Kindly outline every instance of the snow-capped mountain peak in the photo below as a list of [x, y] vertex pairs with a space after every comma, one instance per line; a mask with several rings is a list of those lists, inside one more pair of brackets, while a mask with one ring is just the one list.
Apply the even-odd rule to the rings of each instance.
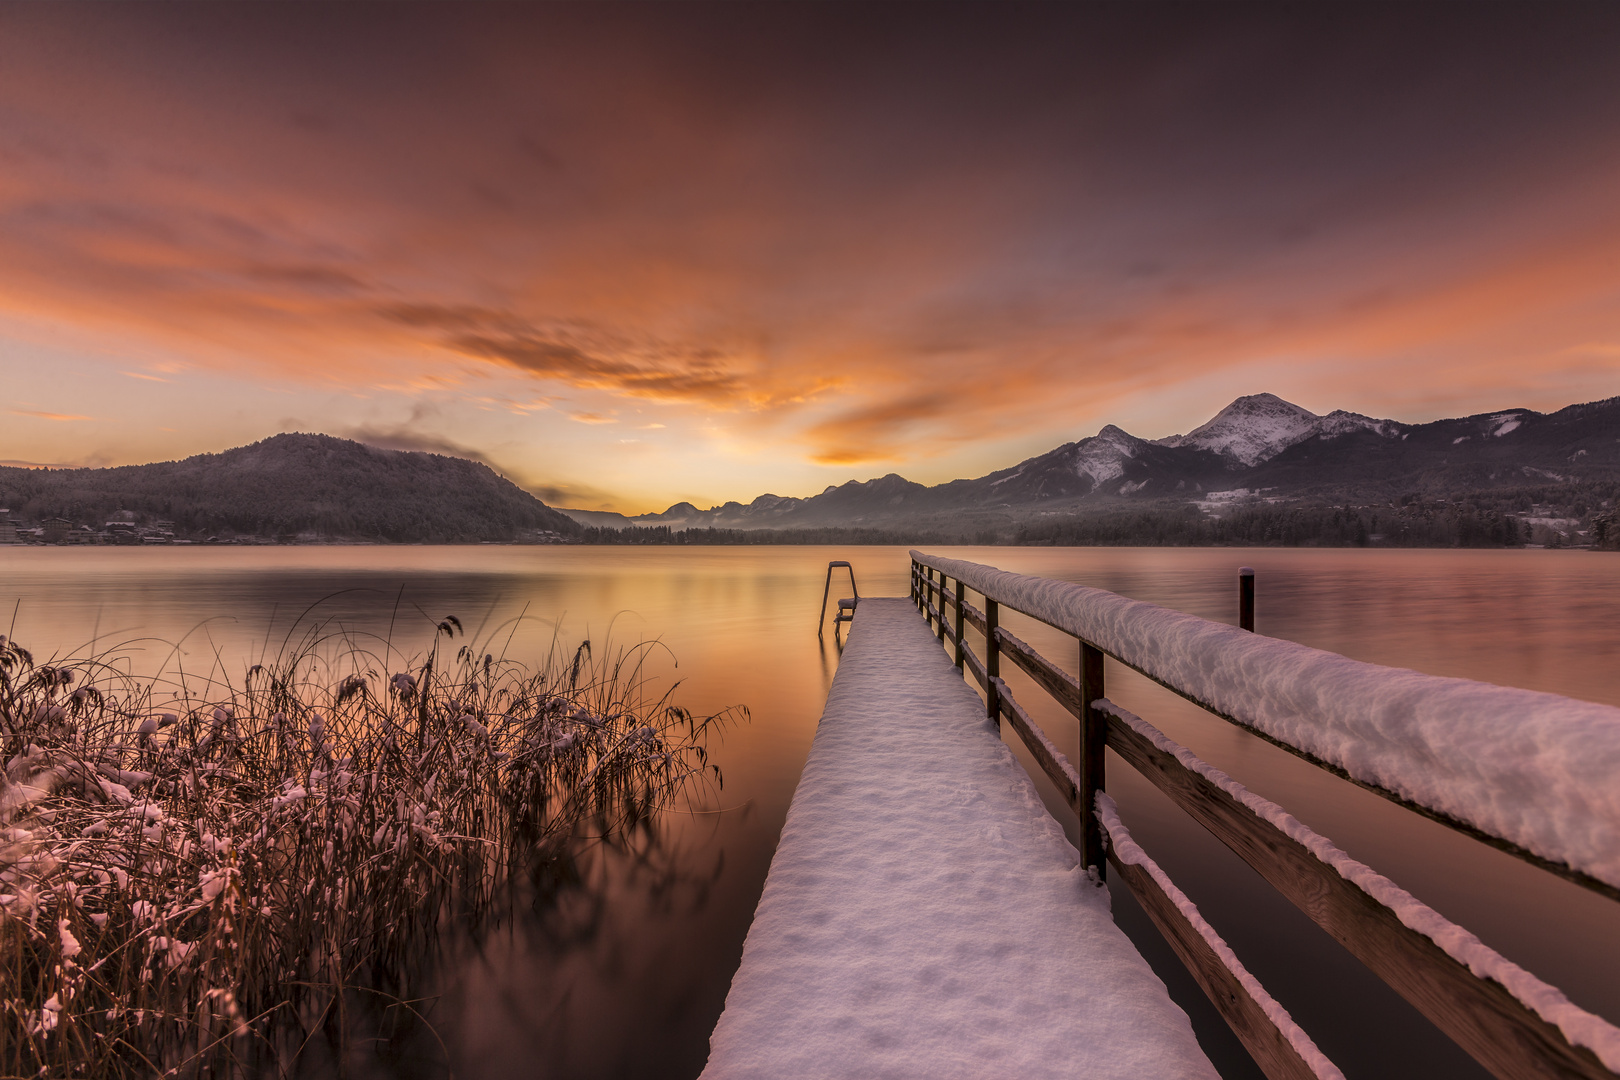
[[1159, 445], [1211, 450], [1249, 468], [1267, 460], [1289, 447], [1315, 436], [1331, 437], [1365, 429], [1384, 435], [1393, 429], [1393, 424], [1341, 410], [1320, 416], [1269, 393], [1239, 397], [1209, 421], [1189, 433], [1158, 440]]
[[1075, 468], [1077, 473], [1090, 476], [1094, 484], [1101, 485], [1124, 474], [1124, 460], [1135, 457], [1142, 440], [1111, 424], [1101, 429], [1097, 436], [1082, 440], [1076, 445]]

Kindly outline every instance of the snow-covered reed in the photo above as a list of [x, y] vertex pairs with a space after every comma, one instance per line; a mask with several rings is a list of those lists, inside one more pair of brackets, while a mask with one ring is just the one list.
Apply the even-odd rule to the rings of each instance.
[[627, 839], [666, 806], [720, 780], [704, 749], [707, 732], [720, 717], [696, 718], [654, 691], [642, 667], [654, 645], [593, 660], [588, 642], [532, 670], [464, 643], [449, 657], [461, 624], [440, 622], [427, 655], [405, 664], [392, 649], [318, 631], [238, 680], [136, 680], [101, 659], [45, 664], [0, 636], [0, 1027], [0, 1074], [15, 1076], [229, 1075], [238, 1070], [282, 1072], [315, 1032], [342, 1040], [355, 993], [401, 995], [443, 926], [472, 924], [497, 909], [519, 872], [585, 836]]

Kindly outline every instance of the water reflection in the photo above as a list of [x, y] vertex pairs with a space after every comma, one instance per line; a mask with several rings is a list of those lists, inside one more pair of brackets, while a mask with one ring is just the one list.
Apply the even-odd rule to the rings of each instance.
[[[348, 1075], [396, 1079], [449, 1075], [511, 1077], [637, 1076], [670, 1077], [694, 1075], [707, 1046], [694, 1045], [688, 1031], [694, 1024], [689, 976], [703, 973], [680, 929], [701, 921], [725, 878], [725, 846], [681, 830], [670, 832], [651, 824], [621, 844], [584, 838], [535, 860], [511, 886], [500, 911], [475, 924], [446, 925], [435, 951], [396, 994], [400, 1002], [351, 994], [357, 1006], [344, 1067]], [[323, 1078], [337, 1073], [337, 1063], [330, 1049], [306, 1055], [296, 1075]]]
[[[814, 626], [829, 557], [850, 559], [865, 595], [906, 595], [909, 563], [904, 549], [275, 548], [214, 550], [0, 550], [0, 605], [19, 601], [16, 633], [39, 654], [136, 633], [185, 642], [175, 659], [192, 672], [220, 664], [239, 672], [304, 605], [339, 590], [330, 613], [356, 629], [406, 640], [432, 617], [455, 611], [470, 625], [514, 625], [509, 649], [518, 658], [543, 655], [553, 636], [661, 640], [671, 652], [656, 672], [695, 713], [746, 703], [754, 719], [710, 744], [725, 777], [720, 814], [665, 815], [650, 859], [597, 851], [526, 882], [511, 917], [477, 938], [457, 936], [421, 1006], [426, 1022], [451, 1035], [445, 1052], [424, 1032], [404, 1037], [389, 1076], [439, 1075], [448, 1052], [462, 1074], [496, 1077], [697, 1076], [838, 660], [839, 644], [818, 641]], [[1222, 621], [1236, 622], [1237, 566], [1257, 569], [1257, 631], [1380, 663], [1620, 703], [1620, 565], [1612, 554], [1579, 552], [959, 548], [938, 553], [1097, 586]], [[1256, 791], [1277, 802], [1590, 1010], [1620, 1020], [1620, 906], [1398, 809], [1206, 714], [1143, 679], [1109, 665], [1109, 695]], [[1108, 781], [1134, 834], [1195, 901], [1250, 967], [1351, 1076], [1474, 1076], [1473, 1065], [1154, 789], [1115, 759]], [[1122, 889], [1114, 893], [1116, 915], [1196, 1019], [1201, 1040], [1231, 1076], [1252, 1067]], [[1078, 743], [1072, 720], [1006, 669], [1015, 692], [1069, 753]], [[1008, 629], [1072, 670], [1073, 642], [1003, 611]], [[158, 645], [129, 649], [130, 666], [157, 665]], [[665, 859], [690, 870], [666, 886]]]

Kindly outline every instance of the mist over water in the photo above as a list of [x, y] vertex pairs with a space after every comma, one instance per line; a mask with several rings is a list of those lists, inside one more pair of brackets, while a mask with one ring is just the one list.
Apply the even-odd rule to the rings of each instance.
[[[456, 614], [478, 647], [531, 663], [589, 637], [596, 651], [657, 639], [650, 673], [698, 715], [745, 704], [753, 716], [709, 744], [725, 780], [708, 813], [672, 814], [636, 856], [588, 849], [528, 882], [510, 921], [479, 941], [449, 939], [423, 1012], [447, 1050], [422, 1029], [407, 1033], [392, 1053], [367, 1058], [360, 1071], [393, 1076], [442, 1075], [445, 1052], [458, 1074], [492, 1077], [694, 1077], [700, 1069], [838, 658], [831, 634], [818, 642], [815, 624], [828, 559], [852, 560], [863, 595], [904, 595], [909, 564], [903, 548], [290, 547], [250, 549], [0, 549], [0, 628], [43, 659], [99, 653], [124, 669], [178, 681], [220, 674], [233, 678], [315, 625], [343, 630], [408, 656], [428, 649], [437, 620]], [[1236, 567], [1257, 568], [1257, 631], [1370, 661], [1620, 704], [1620, 566], [1615, 555], [1589, 552], [953, 548], [938, 553], [1097, 586], [1226, 622], [1236, 622]], [[1289, 811], [1589, 1009], [1620, 1021], [1620, 906], [1382, 801], [1212, 717], [1110, 662], [1108, 695]], [[1128, 825], [1258, 976], [1347, 1074], [1410, 1077], [1484, 1075], [1399, 999], [1120, 761], [1110, 759], [1109, 782]], [[1193, 1016], [1201, 1040], [1227, 1076], [1259, 1075], [1123, 889], [1114, 890], [1115, 914]], [[1013, 691], [1069, 753], [1078, 739], [1071, 720], [1013, 672]], [[1073, 668], [1072, 639], [1007, 613], [1002, 623], [1056, 662]], [[1073, 823], [1040, 776], [1036, 783], [1067, 828]]]

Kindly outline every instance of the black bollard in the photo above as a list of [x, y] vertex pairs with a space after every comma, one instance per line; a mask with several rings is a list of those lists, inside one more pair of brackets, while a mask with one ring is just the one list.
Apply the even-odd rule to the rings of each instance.
[[1254, 632], [1254, 570], [1247, 566], [1239, 568], [1239, 628], [1250, 632]]

